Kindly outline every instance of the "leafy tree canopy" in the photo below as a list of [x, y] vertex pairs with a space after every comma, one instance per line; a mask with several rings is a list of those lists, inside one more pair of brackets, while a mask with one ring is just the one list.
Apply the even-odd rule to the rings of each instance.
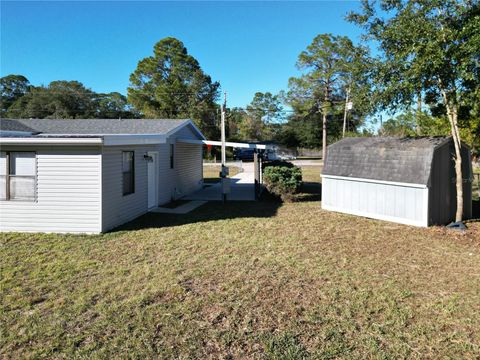
[[47, 87], [37, 87], [33, 88], [25, 95], [17, 100], [9, 109], [7, 113], [7, 117], [24, 118], [87, 118], [94, 117], [95, 113], [93, 103], [94, 92], [87, 88], [78, 81], [61, 81], [52, 81]]
[[29, 86], [27, 92], [13, 102], [6, 112], [5, 116], [13, 118], [62, 118], [66, 119], [81, 118], [127, 118], [138, 117], [138, 115], [132, 111], [127, 103], [126, 97], [116, 92], [107, 94], [98, 94], [87, 88], [81, 83], [77, 81], [65, 81], [53, 81], [47, 86], [35, 87]]
[[211, 80], [210, 76], [204, 73], [196, 59], [188, 53], [183, 43], [175, 38], [170, 37], [160, 40], [154, 47], [153, 56], [145, 58], [138, 63], [137, 68], [130, 76], [130, 85], [128, 89], [128, 101], [147, 118], [190, 118], [194, 120], [207, 137], [212, 136], [218, 136], [217, 113], [218, 105], [215, 103], [219, 96], [219, 83]]
[[[338, 123], [343, 120], [343, 112], [345, 105], [345, 99], [348, 91], [350, 100], [354, 102], [354, 110], [351, 114], [353, 127], [357, 126], [372, 109], [370, 96], [371, 86], [368, 74], [371, 68], [371, 64], [367, 49], [361, 46], [355, 46], [348, 37], [325, 34], [320, 34], [314, 38], [313, 42], [300, 55], [297, 62], [297, 67], [305, 72], [301, 77], [289, 79], [289, 90], [285, 95], [285, 101], [294, 111], [292, 118], [292, 126], [294, 122], [305, 127], [311, 121], [313, 126], [309, 126], [307, 132], [321, 129], [313, 123], [323, 121], [325, 130], [323, 139], [317, 135], [306, 133], [305, 136], [311, 138], [307, 143], [316, 142], [315, 147], [323, 146], [329, 133], [338, 138], [338, 131], [342, 131]], [[319, 139], [318, 143], [314, 138]]]
[[140, 114], [136, 111], [129, 105], [127, 101], [127, 97], [117, 92], [113, 92], [109, 93], [103, 94], [98, 94], [95, 96], [96, 108], [96, 118], [139, 118]]
[[1, 110], [1, 116], [5, 115], [7, 111], [14, 102], [26, 94], [29, 90], [31, 86], [28, 79], [22, 75], [15, 75], [11, 74], [4, 77], [0, 78]]

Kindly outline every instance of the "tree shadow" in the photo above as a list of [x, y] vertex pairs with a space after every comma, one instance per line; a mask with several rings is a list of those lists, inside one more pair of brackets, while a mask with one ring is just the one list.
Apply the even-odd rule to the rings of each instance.
[[473, 200], [472, 203], [472, 219], [480, 219], [480, 200]]
[[275, 216], [282, 203], [278, 201], [227, 201], [225, 204], [220, 201], [213, 201], [205, 204], [186, 214], [148, 213], [136, 219], [109, 231], [110, 233], [114, 232], [145, 229], [152, 228], [159, 228], [177, 226], [188, 224], [221, 220], [241, 218], [266, 218]]

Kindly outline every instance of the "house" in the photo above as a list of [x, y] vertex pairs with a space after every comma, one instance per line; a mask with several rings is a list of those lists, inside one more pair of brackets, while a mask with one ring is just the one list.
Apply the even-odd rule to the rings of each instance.
[[[322, 173], [322, 208], [329, 210], [417, 226], [426, 226], [438, 224], [447, 224], [455, 220], [456, 202], [455, 169], [453, 156], [454, 152], [454, 145], [451, 137], [396, 138], [390, 137], [372, 137], [370, 138], [346, 138], [330, 146]], [[469, 148], [462, 144], [464, 213], [465, 218], [471, 217], [472, 209], [472, 168]]]
[[191, 120], [164, 120], [76, 119], [70, 120], [48, 119], [16, 120], [3, 118], [0, 122], [0, 231], [7, 231], [93, 233], [105, 232], [137, 217], [160, 205], [200, 189], [203, 181], [202, 158], [202, 142], [205, 138]]

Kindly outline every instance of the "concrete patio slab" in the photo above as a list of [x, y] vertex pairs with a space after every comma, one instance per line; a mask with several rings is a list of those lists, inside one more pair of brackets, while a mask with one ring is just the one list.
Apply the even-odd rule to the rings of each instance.
[[[227, 194], [227, 201], [255, 201], [254, 176], [253, 163], [243, 163], [243, 172], [231, 177], [230, 180], [231, 190], [230, 194]], [[222, 201], [221, 182], [210, 185], [208, 185], [194, 193], [182, 198], [184, 200], [193, 200], [216, 201]]]
[[150, 212], [157, 213], [181, 214], [186, 214], [192, 211], [202, 205], [206, 203], [207, 203], [207, 201], [203, 201], [198, 200], [194, 201], [191, 201], [187, 203], [172, 209], [172, 208], [157, 207], [157, 208], [150, 210]]

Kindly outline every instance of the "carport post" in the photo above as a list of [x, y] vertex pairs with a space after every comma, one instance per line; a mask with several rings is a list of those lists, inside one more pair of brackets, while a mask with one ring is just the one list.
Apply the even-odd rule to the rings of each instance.
[[255, 147], [254, 152], [254, 186], [255, 196], [255, 200], [258, 200], [259, 186], [260, 186], [259, 182], [260, 178], [260, 174], [261, 170], [259, 166], [259, 158], [257, 149]]
[[228, 172], [226, 168], [226, 144], [225, 125], [225, 121], [226, 101], [227, 95], [225, 91], [224, 96], [224, 104], [222, 105], [221, 118], [221, 167], [222, 195], [222, 199], [224, 203], [226, 200], [226, 188], [229, 186], [224, 183], [229, 180], [226, 177]]

